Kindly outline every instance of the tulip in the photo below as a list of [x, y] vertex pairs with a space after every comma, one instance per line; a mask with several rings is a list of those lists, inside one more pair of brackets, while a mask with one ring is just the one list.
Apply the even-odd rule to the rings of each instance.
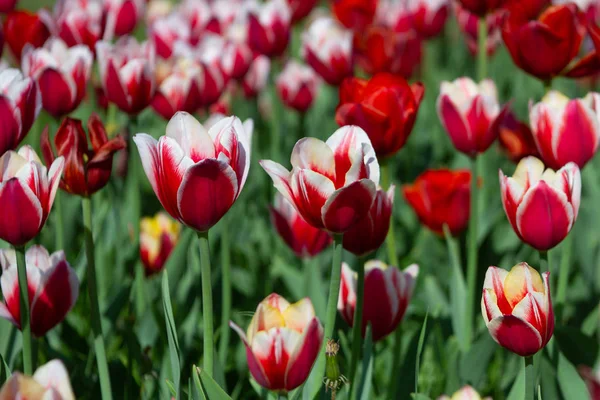
[[68, 373], [63, 364], [60, 360], [52, 360], [37, 369], [32, 377], [27, 377], [18, 372], [13, 374], [4, 384], [0, 390], [0, 400], [24, 399], [31, 400], [75, 400], [75, 396], [72, 389]]
[[285, 0], [270, 0], [262, 5], [257, 3], [249, 10], [248, 17], [248, 41], [250, 46], [254, 51], [269, 57], [274, 57], [281, 56], [287, 48], [290, 37], [291, 11]]
[[300, 258], [307, 258], [316, 256], [332, 243], [332, 237], [326, 232], [320, 229], [314, 227], [307, 223], [289, 201], [285, 199], [282, 195], [278, 193], [275, 198], [275, 203], [273, 207], [270, 206], [271, 220], [278, 233], [291, 250]]
[[344, 78], [351, 76], [353, 72], [352, 47], [352, 32], [343, 28], [340, 24], [331, 18], [327, 17], [321, 17], [314, 20], [310, 26], [302, 35], [302, 57], [325, 81], [331, 85], [337, 86], [342, 82]]
[[211, 20], [211, 8], [207, 1], [186, 0], [182, 2], [178, 9], [178, 13], [183, 17], [190, 29], [190, 45], [196, 45], [206, 31], [207, 32], [220, 33], [219, 29], [210, 26]]
[[338, 234], [345, 232], [367, 215], [376, 196], [376, 187], [379, 182], [379, 165], [367, 134], [358, 126], [346, 126], [339, 129], [325, 142], [315, 138], [303, 138], [296, 143], [292, 152], [291, 161], [293, 168], [291, 173], [279, 164], [269, 160], [263, 160], [260, 164], [271, 177], [275, 187], [297, 210], [302, 217], [312, 226]]
[[41, 94], [43, 108], [56, 118], [69, 114], [79, 106], [85, 95], [87, 86], [91, 73], [93, 61], [93, 54], [85, 45], [77, 45], [70, 48], [59, 38], [51, 38], [45, 43], [44, 47], [36, 49], [27, 46], [23, 54], [22, 66], [24, 74], [36, 80]]
[[436, 399], [438, 400], [492, 400], [491, 397], [482, 398], [477, 391], [470, 386], [465, 384], [461, 389], [457, 391], [450, 397], [446, 395], [441, 396]]
[[155, 22], [162, 18], [166, 18], [173, 11], [174, 5], [171, 1], [167, 0], [151, 0], [147, 2], [145, 19], [146, 25], [149, 27], [153, 26]]
[[7, 13], [12, 11], [15, 7], [17, 3], [17, 0], [4, 0], [0, 1], [0, 13]]
[[509, 0], [458, 0], [461, 6], [470, 12], [480, 17], [500, 9], [504, 7]]
[[527, 263], [523, 262], [512, 267], [510, 271], [495, 267], [489, 267], [486, 273], [481, 304], [482, 314], [490, 334], [495, 341], [503, 347], [523, 357], [531, 356], [543, 348], [551, 338], [554, 330], [554, 316], [549, 285], [549, 271], [541, 275]]
[[578, 371], [580, 375], [586, 384], [591, 400], [596, 400], [600, 399], [600, 375], [598, 372], [587, 366], [581, 365], [583, 366], [579, 366]]
[[284, 104], [288, 107], [295, 109], [301, 113], [305, 113], [310, 108], [318, 93], [321, 83], [318, 77], [311, 68], [293, 61], [289, 61], [276, 79], [276, 86], [278, 94]]
[[97, 42], [101, 39], [103, 32], [103, 16], [102, 5], [100, 1], [77, 0], [62, 0], [57, 2], [54, 12], [54, 18], [58, 36], [69, 46], [74, 46], [78, 44], [83, 44], [89, 47], [91, 51], [95, 50]]
[[191, 38], [191, 32], [189, 26], [183, 17], [178, 14], [171, 14], [165, 17], [157, 19], [149, 28], [149, 36], [156, 49], [156, 53], [163, 59], [169, 59], [173, 54], [175, 43], [179, 41], [189, 42]]
[[517, 4], [511, 8], [503, 24], [502, 35], [505, 43], [515, 64], [524, 71], [542, 80], [547, 81], [561, 74], [568, 65], [577, 55], [585, 34], [584, 16], [574, 3], [547, 7], [537, 18], [530, 10], [525, 10], [525, 7]]
[[411, 8], [412, 20], [412, 26], [422, 38], [429, 39], [439, 35], [442, 31], [446, 22], [449, 12], [449, 0], [415, 0], [409, 3], [409, 7]]
[[490, 80], [485, 80], [477, 84], [467, 77], [461, 77], [452, 82], [442, 82], [439, 96], [437, 100], [437, 112], [442, 123], [456, 149], [470, 156], [485, 152], [496, 138], [499, 131], [497, 126], [503, 119], [507, 109], [501, 110], [498, 102], [495, 84]]
[[[460, 29], [464, 34], [468, 49], [475, 56], [478, 52], [478, 35], [480, 19], [478, 16], [461, 7], [459, 3], [455, 3], [455, 14]], [[489, 14], [485, 17], [486, 21], [487, 31], [486, 39], [487, 55], [491, 57], [502, 42], [502, 37], [501, 30], [504, 14], [504, 10], [499, 10]]]
[[377, 10], [378, 0], [333, 0], [332, 10], [336, 18], [345, 26], [356, 31], [362, 31], [373, 22]]
[[254, 58], [253, 52], [247, 42], [247, 28], [245, 24], [237, 22], [230, 23], [224, 35], [226, 42], [224, 50], [223, 48], [222, 59], [223, 69], [226, 75], [233, 79], [242, 79], [247, 73]]
[[377, 250], [385, 241], [390, 227], [394, 197], [395, 190], [395, 186], [391, 185], [386, 193], [382, 188], [377, 190], [375, 199], [368, 214], [353, 227], [344, 234], [343, 241], [343, 246], [345, 250], [349, 251], [357, 256], [364, 256]]
[[379, 159], [391, 157], [403, 147], [413, 128], [422, 98], [424, 94], [424, 86], [420, 83], [409, 85], [404, 78], [386, 73], [380, 73], [368, 80], [357, 78], [347, 78], [340, 88], [340, 101], [336, 111], [336, 121], [340, 126], [353, 124], [362, 127], [368, 135]]
[[96, 47], [100, 75], [104, 90], [109, 101], [116, 104], [121, 110], [130, 114], [137, 114], [150, 104], [155, 91], [154, 72], [154, 61], [155, 57], [153, 44], [146, 42], [140, 44], [134, 39], [130, 37], [122, 37], [114, 45], [100, 40]]
[[[364, 339], [367, 325], [370, 323], [373, 341], [379, 341], [394, 331], [401, 321], [405, 313], [412, 295], [419, 268], [415, 263], [411, 265], [403, 271], [394, 266], [388, 266], [379, 260], [373, 260], [365, 263], [364, 294], [364, 300], [361, 333]], [[354, 311], [356, 304], [356, 276], [347, 264], [343, 262], [342, 269], [342, 283], [340, 289], [337, 308], [343, 318], [350, 326], [354, 326]]]
[[288, 5], [290, 8], [292, 13], [291, 20], [293, 24], [301, 20], [308, 15], [317, 4], [317, 0], [287, 0]]
[[6, 15], [4, 23], [4, 38], [13, 55], [17, 61], [21, 60], [22, 51], [27, 43], [36, 48], [42, 46], [50, 36], [50, 22], [45, 18], [43, 13], [33, 13], [23, 10], [13, 11]]
[[109, 38], [113, 35], [120, 36], [127, 35], [133, 32], [144, 11], [145, 1], [143, 0], [104, 0], [103, 3], [104, 9], [105, 31]]
[[512, 111], [508, 110], [504, 116], [496, 126], [499, 130], [498, 135], [500, 145], [504, 151], [513, 162], [517, 163], [522, 159], [528, 156], [532, 156], [539, 157], [539, 153], [536, 146], [532, 132], [528, 125], [518, 120]]
[[[69, 193], [84, 197], [89, 197], [104, 187], [109, 181], [111, 175], [114, 153], [126, 147], [126, 142], [120, 135], [109, 141], [102, 121], [96, 114], [92, 114], [87, 123], [88, 131], [92, 149], [88, 148], [88, 140], [82, 126], [82, 121], [66, 117], [62, 122], [55, 136], [54, 141], [58, 156], [65, 158], [65, 170], [60, 183], [60, 188]], [[42, 153], [47, 164], [53, 163], [55, 158], [49, 138], [48, 127], [42, 133], [41, 143]]]
[[24, 78], [19, 70], [9, 68], [0, 72], [0, 118], [3, 122], [0, 125], [0, 155], [17, 147], [29, 131], [38, 115], [41, 107], [41, 98], [36, 83], [30, 78]]
[[250, 143], [252, 131], [252, 122], [248, 121], [243, 124], [235, 117], [224, 118], [207, 131], [196, 119], [186, 112], [177, 112], [169, 122], [166, 129], [166, 134], [157, 141], [149, 135], [142, 133], [134, 136], [134, 141], [138, 147], [144, 170], [159, 200], [165, 209], [172, 217], [199, 232], [204, 232], [217, 223], [237, 199], [246, 181], [250, 163]]
[[148, 217], [142, 218], [140, 225], [140, 258], [143, 264], [145, 273], [147, 277], [160, 272], [163, 268], [169, 256], [176, 245], [179, 238], [181, 228], [179, 224], [171, 219], [165, 212], [159, 212], [153, 217]]
[[268, 57], [260, 55], [254, 59], [250, 66], [248, 71], [244, 77], [242, 83], [242, 87], [246, 98], [251, 98], [255, 97], [265, 89], [270, 71], [270, 60]]
[[592, 158], [598, 149], [600, 138], [600, 93], [588, 93], [584, 98], [571, 100], [557, 91], [550, 91], [541, 102], [530, 107], [530, 122], [534, 139], [543, 161], [550, 168], [557, 169], [573, 161], [581, 170]]
[[15, 246], [22, 246], [36, 236], [41, 230], [47, 218], [55, 198], [65, 161], [63, 157], [59, 157], [53, 162], [48, 171], [35, 152], [30, 146], [22, 146], [17, 153], [11, 150], [5, 153], [0, 159], [0, 239], [4, 240]]
[[[62, 321], [75, 304], [79, 293], [79, 282], [75, 272], [66, 261], [64, 251], [58, 251], [50, 255], [44, 247], [36, 245], [29, 248], [26, 253], [26, 263], [29, 299], [30, 299], [31, 331], [37, 338], [44, 335]], [[0, 303], [0, 317], [4, 318], [21, 330], [21, 322], [16, 254], [13, 249], [1, 249], [0, 254], [0, 264], [2, 268], [2, 275], [0, 279], [4, 303]]]
[[184, 111], [192, 113], [196, 112], [202, 104], [201, 92], [203, 84], [199, 77], [203, 67], [191, 59], [182, 58], [177, 63], [168, 77], [161, 82], [152, 101], [152, 108], [160, 115], [169, 121], [177, 111]]
[[296, 388], [305, 382], [320, 351], [323, 339], [323, 327], [316, 316], [310, 298], [304, 298], [293, 305], [277, 294], [273, 293], [261, 302], [258, 306], [246, 333], [231, 321], [230, 326], [238, 333], [246, 348], [246, 355], [248, 366], [253, 377], [258, 384], [269, 390], [280, 392], [288, 392]]
[[466, 228], [469, 219], [470, 201], [470, 182], [472, 178], [469, 170], [457, 170], [440, 169], [436, 170], [428, 170], [421, 174], [412, 185], [405, 185], [402, 190], [406, 200], [413, 209], [422, 223], [437, 234], [443, 235], [443, 226], [447, 225], [452, 235], [457, 235]]
[[520, 160], [513, 177], [507, 177], [499, 170], [503, 206], [507, 216], [515, 232], [521, 240], [540, 251], [547, 251], [561, 242], [567, 235], [571, 229], [577, 217], [580, 202], [581, 184], [580, 171], [576, 164], [570, 162], [556, 172], [550, 169], [544, 170], [544, 164], [538, 159], [534, 157], [528, 157]]

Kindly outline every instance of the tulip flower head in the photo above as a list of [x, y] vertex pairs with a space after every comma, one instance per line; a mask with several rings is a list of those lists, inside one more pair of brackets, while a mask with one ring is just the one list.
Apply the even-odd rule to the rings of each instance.
[[317, 4], [317, 0], [286, 0], [290, 8], [292, 13], [292, 17], [291, 18], [293, 24], [301, 20], [308, 15]]
[[500, 145], [507, 155], [513, 162], [517, 163], [522, 159], [528, 156], [532, 156], [539, 157], [539, 153], [536, 146], [532, 132], [528, 125], [518, 120], [512, 111], [508, 110], [503, 119], [497, 125], [499, 131], [498, 136]]
[[[403, 318], [411, 298], [419, 269], [418, 265], [414, 264], [402, 271], [393, 266], [388, 266], [379, 260], [372, 260], [365, 264], [363, 316], [361, 330], [363, 338], [366, 332], [366, 327], [370, 323], [374, 342], [380, 340], [395, 330]], [[354, 313], [356, 305], [356, 275], [347, 264], [342, 263], [341, 285], [337, 308], [343, 318], [351, 327], [354, 323]]]
[[230, 326], [238, 333], [246, 348], [246, 357], [251, 374], [258, 384], [267, 389], [280, 392], [289, 392], [305, 382], [320, 351], [323, 339], [323, 327], [316, 316], [310, 299], [306, 298], [296, 303], [291, 304], [278, 294], [271, 294], [259, 304], [246, 333], [231, 321]]
[[36, 80], [41, 93], [43, 107], [52, 115], [57, 118], [68, 114], [76, 109], [84, 98], [91, 73], [93, 58], [92, 52], [85, 45], [76, 45], [70, 48], [60, 38], [51, 38], [45, 43], [44, 47], [36, 49], [30, 46], [26, 47], [23, 55], [22, 66], [24, 74]]
[[[63, 250], [50, 255], [44, 247], [36, 245], [30, 247], [26, 253], [26, 264], [30, 305], [30, 317], [31, 331], [37, 338], [44, 335], [62, 321], [75, 304], [79, 293], [79, 282], [75, 272], [66, 260]], [[1, 249], [0, 254], [0, 264], [2, 271], [0, 282], [5, 303], [0, 303], [0, 315], [21, 330], [19, 288], [16, 255], [14, 249]]]
[[364, 29], [373, 22], [377, 9], [379, 0], [333, 0], [332, 9], [333, 13], [338, 20], [345, 26], [356, 31], [360, 31]]
[[578, 366], [578, 371], [580, 375], [586, 384], [591, 400], [596, 400], [600, 399], [600, 373], [585, 365]]
[[598, 149], [600, 141], [600, 93], [589, 93], [582, 99], [575, 99], [571, 100], [557, 91], [550, 91], [540, 103], [530, 106], [530, 122], [533, 135], [542, 159], [547, 166], [554, 169], [560, 168], [570, 162], [574, 162], [581, 169], [592, 159]]
[[293, 168], [291, 172], [279, 164], [269, 160], [263, 160], [260, 164], [271, 177], [275, 187], [296, 209], [305, 220], [314, 227], [340, 234], [350, 229], [368, 213], [375, 199], [377, 186], [379, 182], [379, 165], [370, 141], [365, 132], [357, 126], [346, 126], [339, 129], [325, 142], [315, 138], [304, 138], [298, 141], [294, 147], [291, 158]]
[[269, 0], [265, 3], [251, 3], [248, 12], [248, 41], [251, 48], [256, 52], [267, 56], [271, 58], [281, 56], [287, 48], [290, 37], [291, 11], [286, 0]]
[[436, 399], [438, 400], [492, 400], [491, 397], [482, 398], [477, 391], [470, 386], [465, 384], [461, 389], [457, 391], [450, 397], [446, 395], [441, 396]]
[[175, 43], [179, 41], [188, 42], [191, 40], [191, 32], [188, 24], [184, 17], [176, 13], [174, 14], [170, 14], [162, 18], [158, 18], [149, 28], [149, 36], [155, 47], [157, 55], [164, 59], [169, 59], [173, 54]]
[[411, 14], [412, 26], [418, 33], [422, 37], [426, 39], [432, 38], [440, 34], [442, 31], [446, 22], [449, 12], [449, 0], [409, 0], [407, 4]]
[[53, 24], [42, 11], [34, 13], [24, 10], [16, 10], [7, 14], [4, 23], [4, 36], [6, 43], [17, 61], [20, 61], [24, 47], [28, 44], [36, 48], [42, 46], [50, 36], [50, 28]]
[[270, 60], [268, 57], [260, 55], [255, 58], [250, 65], [249, 69], [244, 77], [242, 81], [242, 86], [245, 98], [253, 98], [263, 91], [266, 86], [270, 70]]
[[247, 73], [254, 58], [253, 52], [247, 42], [247, 36], [248, 30], [245, 23], [239, 18], [229, 24], [223, 36], [226, 40], [225, 47], [222, 54], [222, 64], [224, 72], [232, 79], [242, 79]]
[[520, 161], [513, 176], [508, 178], [499, 170], [503, 206], [510, 223], [521, 240], [540, 251], [549, 250], [561, 242], [569, 233], [577, 217], [580, 202], [581, 188], [580, 170], [575, 163], [569, 163], [556, 172], [550, 169], [545, 169], [544, 164], [538, 159], [534, 157], [527, 157]]
[[65, 162], [63, 157], [57, 158], [51, 165], [49, 170], [43, 165], [34, 150], [29, 146], [22, 146], [18, 152], [9, 151], [0, 157], [0, 238], [15, 246], [22, 246], [36, 236], [41, 230], [48, 216], [53, 203], [63, 170]]
[[120, 36], [127, 35], [133, 32], [138, 22], [144, 14], [144, 8], [146, 1], [142, 0], [103, 0], [104, 11], [105, 31], [105, 37], [110, 38], [114, 36]]
[[301, 113], [305, 113], [312, 105], [318, 93], [321, 83], [320, 79], [310, 67], [293, 61], [289, 61], [286, 65], [281, 73], [277, 78], [276, 85], [278, 93], [284, 104], [289, 107], [295, 109]]
[[144, 266], [145, 274], [147, 276], [160, 272], [163, 268], [169, 256], [176, 245], [179, 238], [181, 228], [179, 224], [173, 220], [164, 212], [159, 212], [153, 217], [148, 217], [142, 218], [140, 225], [140, 257]]
[[490, 267], [486, 273], [481, 304], [482, 314], [492, 338], [503, 347], [521, 356], [530, 356], [536, 353], [546, 345], [552, 336], [554, 329], [554, 318], [549, 285], [549, 271], [541, 274], [524, 262], [514, 266], [510, 271], [495, 267]]
[[148, 134], [141, 133], [134, 136], [134, 141], [138, 147], [144, 170], [159, 200], [167, 212], [174, 218], [199, 232], [204, 232], [217, 223], [237, 199], [246, 181], [250, 163], [250, 145], [253, 125], [251, 119], [242, 124], [237, 117], [224, 118], [207, 131], [196, 119], [186, 112], [178, 112], [168, 123], [165, 136], [160, 137], [158, 141]]
[[75, 400], [75, 396], [72, 389], [68, 372], [63, 363], [59, 360], [51, 360], [37, 369], [32, 377], [25, 376], [18, 372], [14, 373], [4, 384], [0, 389], [0, 400], [24, 399], [31, 400]]
[[95, 0], [58, 0], [54, 10], [54, 18], [59, 37], [69, 46], [74, 46], [78, 44], [83, 44], [89, 47], [94, 52], [96, 44], [101, 38], [104, 31], [102, 2]]

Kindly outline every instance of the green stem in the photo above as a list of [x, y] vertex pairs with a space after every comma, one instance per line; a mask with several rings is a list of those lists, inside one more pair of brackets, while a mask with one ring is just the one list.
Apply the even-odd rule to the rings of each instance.
[[525, 365], [526, 382], [525, 383], [525, 400], [534, 400], [535, 388], [535, 372], [534, 365], [533, 356], [527, 356], [529, 357], [524, 357]]
[[23, 350], [23, 358], [24, 374], [27, 376], [32, 376], [33, 372], [32, 353], [32, 338], [30, 320], [30, 306], [28, 292], [28, 285], [25, 252], [24, 246], [15, 247], [17, 262], [19, 288], [20, 306], [20, 323], [22, 332]]
[[[459, 249], [456, 241], [452, 236], [448, 226], [444, 224], [443, 229], [447, 248], [451, 263], [452, 269], [450, 288], [450, 299], [452, 310], [461, 310], [466, 307], [465, 298], [465, 291], [466, 291], [460, 259]], [[466, 352], [470, 344], [468, 340], [469, 338], [466, 332], [461, 329], [465, 326], [466, 322], [464, 313], [458, 312], [451, 312], [452, 317], [451, 321], [454, 332], [459, 341], [462, 350]]]
[[556, 320], [559, 324], [563, 315], [566, 299], [566, 295], [569, 275], [571, 262], [572, 242], [572, 235], [568, 235], [565, 239], [563, 244], [562, 255], [558, 277], [556, 303], [556, 309], [557, 313]]
[[353, 319], [351, 361], [349, 373], [350, 385], [349, 393], [353, 393], [353, 388], [356, 376], [355, 375], [360, 356], [362, 345], [362, 322], [363, 316], [364, 294], [365, 258], [360, 258], [358, 262], [356, 293], [356, 301]]
[[540, 272], [548, 272], [550, 269], [549, 256], [548, 251], [539, 251], [540, 263], [540, 267], [539, 265]]
[[63, 209], [62, 205], [65, 194], [59, 190], [56, 194], [53, 209], [55, 210], [54, 214], [55, 222], [55, 242], [56, 250], [65, 250], [64, 245], [64, 228]]
[[401, 372], [402, 340], [402, 324], [399, 324], [395, 332], [394, 337], [393, 358], [392, 365], [391, 374], [388, 381], [389, 392], [388, 399], [397, 399], [398, 386], [400, 379], [397, 378], [401, 376]]
[[92, 210], [91, 199], [85, 196], [82, 200], [85, 246], [87, 262], [87, 279], [88, 293], [90, 298], [92, 331], [94, 339], [94, 345], [101, 388], [102, 400], [112, 400], [112, 392], [110, 378], [106, 356], [98, 294], [97, 285], [97, 276], [95, 266], [95, 254], [92, 223]]
[[478, 70], [478, 80], [481, 81], [487, 77], [487, 38], [488, 30], [486, 18], [485, 16], [480, 18], [478, 26], [478, 62], [477, 66]]
[[213, 327], [213, 307], [212, 290], [211, 271], [208, 236], [208, 231], [204, 232], [199, 232], [198, 235], [200, 242], [201, 275], [202, 285], [203, 318], [204, 340], [203, 344], [204, 350], [204, 368], [209, 376], [213, 376]]
[[222, 283], [222, 311], [221, 332], [220, 349], [219, 353], [221, 365], [225, 368], [227, 360], [227, 353], [230, 335], [229, 322], [231, 318], [231, 298], [232, 294], [231, 279], [231, 269], [230, 248], [230, 244], [228, 226], [224, 224], [221, 234]]
[[[393, 212], [393, 207], [392, 212], [389, 229], [386, 238], [386, 245], [389, 259], [389, 263], [394, 266], [399, 267], [399, 261], [397, 255], [395, 234]], [[390, 161], [388, 160], [383, 164], [381, 169], [382, 175], [382, 185], [385, 190], [389, 189], [392, 183]]]
[[298, 135], [298, 139], [309, 136], [307, 131], [306, 133], [306, 113], [302, 111], [299, 115], [299, 122]]
[[477, 278], [478, 238], [478, 214], [479, 200], [478, 179], [480, 175], [481, 165], [481, 157], [475, 156], [472, 161], [471, 191], [470, 195], [471, 199], [468, 236], [467, 251], [467, 299], [465, 317], [465, 333], [467, 346], [470, 346], [473, 335], [473, 330], [475, 299]]
[[552, 90], [552, 79], [550, 79], [543, 82], [544, 86], [544, 93], [547, 94]]

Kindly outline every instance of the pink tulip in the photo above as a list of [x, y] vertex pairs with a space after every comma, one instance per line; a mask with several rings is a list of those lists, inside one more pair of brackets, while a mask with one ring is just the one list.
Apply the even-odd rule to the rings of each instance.
[[285, 0], [270, 0], [265, 3], [253, 3], [248, 12], [248, 38], [251, 48], [258, 53], [271, 57], [281, 56], [287, 48], [290, 37], [291, 11]]
[[76, 45], [70, 48], [59, 38], [50, 38], [42, 48], [35, 49], [31, 47], [26, 47], [23, 53], [22, 67], [24, 74], [36, 80], [41, 94], [43, 108], [57, 119], [72, 112], [78, 107], [85, 96], [88, 82], [90, 77], [93, 61], [93, 53], [84, 45]]
[[[379, 260], [373, 260], [365, 263], [364, 298], [362, 325], [362, 334], [364, 338], [367, 325], [370, 324], [373, 340], [378, 341], [393, 332], [402, 320], [410, 301], [419, 269], [415, 263], [403, 271], [394, 266], [388, 266]], [[343, 318], [349, 325], [353, 327], [356, 302], [356, 275], [347, 264], [343, 263], [342, 268], [341, 285], [337, 308]]]
[[312, 105], [319, 91], [321, 82], [319, 78], [311, 68], [293, 61], [289, 61], [286, 65], [281, 73], [276, 80], [276, 86], [279, 96], [284, 104], [288, 107], [295, 109], [304, 114]]
[[192, 60], [181, 57], [173, 68], [171, 74], [161, 82], [152, 101], [152, 106], [155, 111], [164, 118], [170, 120], [177, 111], [185, 111], [191, 113], [196, 112], [202, 105], [202, 96], [201, 92], [203, 84], [199, 77], [202, 71], [202, 66]]
[[169, 122], [166, 129], [166, 134], [157, 141], [151, 136], [143, 133], [134, 136], [134, 140], [139, 150], [145, 172], [159, 200], [167, 212], [174, 218], [200, 232], [206, 231], [220, 220], [236, 200], [244, 185], [247, 177], [250, 163], [250, 145], [252, 130], [251, 119], [243, 124], [237, 117], [224, 118], [207, 131], [196, 119], [186, 112], [177, 112]]
[[492, 338], [503, 347], [521, 356], [530, 356], [536, 353], [546, 345], [552, 336], [554, 329], [554, 316], [548, 279], [549, 272], [543, 273], [541, 278], [539, 273], [524, 262], [514, 266], [510, 271], [495, 267], [489, 267], [485, 277], [481, 307], [483, 317]]
[[14, 373], [4, 384], [0, 390], [0, 400], [24, 399], [31, 400], [75, 400], [75, 396], [72, 389], [68, 372], [63, 364], [60, 360], [51, 360], [37, 369], [32, 377], [25, 376], [18, 372]]
[[288, 392], [296, 388], [305, 382], [320, 351], [323, 339], [323, 327], [316, 316], [310, 299], [306, 298], [292, 304], [274, 292], [261, 302], [258, 306], [246, 333], [231, 321], [230, 326], [238, 333], [246, 348], [246, 354], [248, 366], [253, 377], [259, 385], [270, 390], [282, 392]]
[[56, 4], [54, 11], [54, 18], [58, 36], [69, 46], [74, 46], [78, 44], [84, 44], [94, 51], [97, 41], [100, 40], [103, 34], [103, 13], [101, 1], [89, 0], [59, 0]]
[[513, 177], [507, 177], [499, 170], [503, 206], [510, 223], [521, 240], [538, 250], [543, 251], [549, 250], [561, 242], [569, 233], [577, 217], [580, 202], [581, 184], [580, 171], [576, 164], [569, 163], [556, 172], [550, 169], [544, 170], [544, 164], [538, 159], [534, 157], [526, 157], [519, 162]]
[[368, 213], [376, 197], [376, 188], [379, 182], [379, 165], [369, 138], [361, 128], [354, 126], [345, 126], [337, 130], [326, 142], [313, 138], [303, 138], [297, 142], [292, 152], [291, 161], [293, 168], [291, 172], [279, 164], [269, 160], [261, 160], [261, 165], [273, 180], [275, 188], [295, 207], [303, 218], [312, 226], [335, 233], [342, 233], [350, 229]]
[[544, 163], [551, 168], [557, 169], [572, 161], [582, 169], [590, 159], [592, 159], [598, 149], [600, 138], [600, 93], [588, 93], [585, 98], [570, 100], [559, 92], [551, 90], [541, 102], [530, 106], [530, 120], [533, 136]]
[[270, 70], [270, 60], [268, 57], [260, 55], [254, 59], [242, 81], [242, 86], [245, 97], [250, 98], [255, 97], [263, 91], [266, 86]]
[[[44, 247], [35, 244], [26, 251], [26, 263], [29, 299], [30, 300], [31, 330], [36, 337], [40, 337], [44, 335], [62, 321], [75, 304], [79, 293], [79, 282], [75, 272], [66, 260], [63, 250], [50, 255]], [[0, 264], [2, 268], [2, 275], [0, 279], [4, 303], [0, 303], [0, 316], [13, 324], [20, 329], [20, 302], [16, 255], [14, 249], [1, 249], [0, 254]]]

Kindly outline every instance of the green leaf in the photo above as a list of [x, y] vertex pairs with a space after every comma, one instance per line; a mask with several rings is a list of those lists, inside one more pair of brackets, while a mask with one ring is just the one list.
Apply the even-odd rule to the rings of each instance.
[[10, 369], [6, 363], [1, 353], [0, 355], [0, 386], [10, 377], [11, 373]]
[[180, 381], [181, 369], [179, 356], [180, 352], [176, 328], [173, 315], [169, 289], [169, 282], [167, 270], [164, 270], [162, 276], [162, 286], [163, 308], [165, 316], [165, 322], [167, 333], [169, 351], [172, 377], [174, 383], [175, 395], [176, 399], [179, 399], [180, 387]]
[[194, 400], [206, 400], [206, 396], [202, 387], [199, 376], [198, 369], [194, 366], [192, 369], [192, 373], [194, 384], [192, 388], [192, 395]]
[[429, 312], [427, 311], [421, 330], [419, 337], [419, 340], [417, 348], [417, 353], [415, 365], [415, 389], [416, 393], [419, 393], [418, 388], [418, 381], [422, 351], [424, 345], [426, 333], [427, 324]]
[[371, 325], [368, 323], [365, 335], [363, 347], [362, 372], [357, 386], [357, 396], [353, 397], [362, 400], [367, 400], [373, 397], [371, 395], [373, 372], [373, 346]]
[[486, 376], [487, 367], [497, 347], [497, 345], [486, 332], [472, 345], [468, 353], [461, 359], [460, 366], [460, 375], [462, 380], [470, 384], [474, 387], [481, 387]]
[[562, 353], [559, 352], [557, 369], [558, 381], [560, 389], [565, 399], [589, 399], [589, 394], [585, 384], [576, 369]]
[[588, 365], [594, 365], [598, 352], [598, 344], [597, 339], [584, 334], [576, 328], [566, 326], [556, 327], [554, 333], [554, 337], [561, 352], [572, 364], [577, 365], [581, 364]]
[[416, 393], [411, 394], [411, 395], [414, 400], [430, 400], [432, 399], [428, 396], [422, 394]]
[[464, 311], [466, 307], [466, 286], [460, 262], [460, 256], [456, 240], [451, 235], [447, 225], [444, 225], [444, 233], [446, 240], [447, 247], [451, 260], [452, 271], [450, 281], [451, 319], [454, 333], [458, 339], [462, 349], [466, 350], [469, 344], [467, 341], [467, 333], [465, 329], [465, 319], [466, 315]]
[[175, 387], [174, 386], [173, 382], [167, 379], [165, 382], [171, 395], [172, 396], [176, 398], [177, 398], [178, 394], [178, 393]]
[[217, 384], [215, 380], [211, 377], [202, 369], [196, 366], [195, 367], [199, 375], [199, 378], [203, 388], [206, 395], [207, 400], [231, 400], [231, 397]]
[[524, 399], [525, 395], [525, 387], [526, 381], [525, 368], [525, 364], [521, 359], [521, 366], [520, 371], [512, 387], [506, 400], [520, 400]]

